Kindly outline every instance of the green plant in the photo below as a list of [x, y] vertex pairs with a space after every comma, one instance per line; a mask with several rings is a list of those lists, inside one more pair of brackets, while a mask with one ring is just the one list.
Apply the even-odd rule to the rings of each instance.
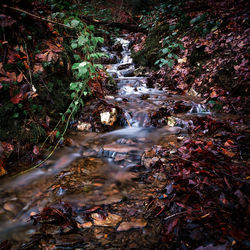
[[[82, 97], [87, 95], [91, 93], [88, 83], [90, 80], [98, 77], [98, 70], [104, 67], [100, 64], [94, 62], [101, 58], [107, 56], [105, 53], [99, 52], [97, 50], [98, 44], [103, 43], [104, 39], [101, 37], [95, 37], [93, 33], [94, 29], [93, 25], [88, 26], [78, 20], [74, 19], [70, 21], [70, 25], [78, 30], [78, 38], [71, 41], [71, 49], [75, 50], [84, 55], [83, 61], [79, 62], [82, 58], [77, 54], [74, 55], [74, 58], [77, 62], [72, 65], [72, 69], [75, 81], [70, 84], [70, 90], [72, 91], [71, 98], [73, 99], [66, 112], [68, 114], [74, 118], [74, 115], [78, 112], [80, 107], [84, 105]], [[64, 120], [64, 115], [62, 115], [62, 119]]]
[[167, 36], [167, 37], [163, 39], [162, 46], [163, 44], [164, 48], [160, 50], [160, 54], [161, 58], [156, 61], [155, 64], [155, 65], [159, 65], [159, 67], [161, 67], [167, 64], [169, 67], [173, 67], [175, 60], [178, 60], [179, 58], [176, 53], [179, 49], [183, 50], [185, 49], [182, 43], [180, 42], [172, 42], [172, 39], [175, 34], [176, 36], [176, 32], [175, 32], [171, 35], [173, 36]]

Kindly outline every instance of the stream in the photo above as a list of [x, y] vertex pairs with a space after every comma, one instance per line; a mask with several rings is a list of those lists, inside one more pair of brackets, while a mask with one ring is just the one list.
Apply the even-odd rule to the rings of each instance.
[[[124, 111], [125, 121], [125, 126], [106, 133], [88, 132], [76, 132], [71, 135], [74, 144], [57, 151], [44, 167], [38, 168], [16, 177], [6, 177], [1, 179], [0, 192], [0, 240], [10, 240], [16, 244], [14, 248], [18, 249], [22, 243], [28, 242], [30, 237], [37, 231], [37, 226], [33, 226], [30, 216], [40, 212], [45, 207], [53, 206], [55, 204], [71, 204], [77, 214], [76, 219], [80, 233], [66, 234], [70, 230], [70, 226], [63, 227], [63, 231], [54, 225], [43, 230], [48, 234], [53, 235], [53, 241], [44, 243], [43, 248], [53, 245], [60, 249], [76, 249], [117, 248], [121, 246], [129, 248], [138, 248], [138, 238], [146, 246], [157, 246], [159, 229], [144, 217], [146, 204], [150, 197], [157, 195], [157, 191], [164, 187], [166, 183], [166, 176], [158, 174], [154, 176], [150, 183], [140, 176], [148, 172], [151, 165], [160, 159], [152, 152], [152, 146], [156, 153], [162, 147], [168, 148], [170, 152], [174, 154], [179, 142], [189, 137], [189, 128], [192, 124], [192, 117], [210, 113], [199, 97], [174, 95], [160, 89], [147, 87], [147, 74], [134, 76], [135, 66], [132, 61], [130, 50], [130, 42], [124, 37], [117, 40], [122, 44], [121, 56], [116, 64], [107, 65], [107, 70], [114, 78], [118, 86], [117, 94], [104, 97], [106, 102], [120, 107]], [[174, 116], [170, 116], [166, 122], [164, 117], [157, 117], [158, 110], [166, 110], [171, 111], [176, 102], [181, 102], [185, 107], [183, 111]], [[100, 208], [105, 210], [105, 219], [98, 219], [101, 213], [96, 212]], [[156, 114], [157, 124], [160, 120], [159, 126], [152, 125], [152, 114]], [[105, 49], [109, 53], [116, 55], [116, 52]]]

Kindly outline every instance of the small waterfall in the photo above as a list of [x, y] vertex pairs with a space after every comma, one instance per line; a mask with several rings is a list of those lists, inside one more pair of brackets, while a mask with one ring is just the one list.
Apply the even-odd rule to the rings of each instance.
[[193, 102], [192, 105], [192, 107], [188, 113], [193, 114], [209, 114], [211, 113], [208, 108], [207, 108], [205, 104], [198, 104]]

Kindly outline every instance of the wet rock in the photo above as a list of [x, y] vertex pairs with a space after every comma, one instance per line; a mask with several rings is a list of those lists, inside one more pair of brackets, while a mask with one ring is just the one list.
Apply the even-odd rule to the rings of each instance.
[[117, 229], [118, 232], [123, 231], [127, 231], [131, 229], [140, 228], [142, 228], [146, 226], [148, 222], [143, 219], [132, 219], [132, 221], [128, 222], [122, 222]]
[[116, 98], [113, 96], [105, 96], [105, 99], [114, 100]]
[[141, 66], [140, 67], [135, 69], [134, 71], [134, 75], [137, 76], [141, 76], [145, 75], [146, 69], [145, 67]]
[[6, 202], [3, 207], [5, 211], [7, 211], [15, 215], [16, 215], [21, 211], [23, 207], [22, 204], [21, 204], [16, 201], [8, 201], [10, 202]]
[[124, 69], [126, 70], [121, 70], [120, 73], [125, 77], [130, 77], [134, 76], [134, 70], [132, 69]]
[[123, 47], [121, 43], [119, 42], [116, 43], [112, 46], [112, 50], [120, 52], [123, 51]]
[[138, 151], [138, 148], [133, 146], [129, 146], [125, 144], [108, 144], [110, 145], [105, 145], [103, 148], [104, 151], [108, 151], [120, 153], [126, 153], [128, 154], [132, 152], [133, 151]]
[[114, 64], [118, 63], [118, 58], [115, 54], [111, 53], [110, 54], [109, 52], [108, 57], [104, 57], [100, 60], [101, 62], [101, 64]]
[[118, 73], [113, 71], [109, 72], [111, 71], [108, 71], [109, 75], [113, 78], [118, 78]]
[[122, 102], [123, 100], [123, 99], [118, 97], [119, 98], [114, 99], [118, 102]]
[[183, 136], [179, 136], [178, 138], [177, 136], [177, 141], [181, 141], [185, 138]]
[[122, 64], [117, 67], [118, 70], [123, 70], [128, 68], [133, 64], [130, 63], [126, 63], [128, 64]]
[[149, 168], [155, 164], [159, 159], [158, 157], [149, 158], [145, 157], [142, 157], [141, 164], [142, 165], [146, 167], [147, 168]]
[[125, 160], [127, 158], [126, 154], [116, 154], [114, 161], [116, 162], [119, 161]]
[[149, 94], [142, 94], [140, 97], [140, 99], [145, 100], [149, 98]]
[[77, 130], [82, 131], [90, 131], [91, 129], [91, 124], [90, 123], [82, 122], [78, 121], [77, 128]]
[[94, 221], [93, 221], [95, 226], [99, 226], [110, 227], [108, 226], [115, 227], [120, 221], [121, 223], [122, 218], [121, 216], [114, 214], [108, 213], [108, 215], [106, 216], [96, 213], [91, 214], [91, 218], [92, 217]]
[[174, 117], [168, 117], [168, 121], [167, 125], [171, 127], [174, 127], [176, 124], [176, 118]]
[[97, 151], [93, 150], [89, 150], [87, 151], [83, 151], [82, 157], [83, 156], [84, 157], [88, 157], [97, 155], [99, 153]]
[[112, 108], [112, 111], [110, 112], [104, 112], [100, 113], [101, 121], [101, 123], [105, 125], [112, 126], [117, 119], [117, 112], [116, 108]]

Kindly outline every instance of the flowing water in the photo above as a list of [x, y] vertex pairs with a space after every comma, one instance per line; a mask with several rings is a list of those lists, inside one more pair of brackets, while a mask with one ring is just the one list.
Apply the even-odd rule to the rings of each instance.
[[[147, 87], [147, 75], [136, 77], [132, 75], [135, 69], [129, 49], [130, 42], [124, 38], [117, 39], [122, 44], [123, 50], [119, 62], [108, 67], [108, 71], [115, 76], [118, 87], [118, 94], [111, 96], [106, 96], [106, 102], [123, 108], [125, 116], [125, 126], [108, 133], [78, 132], [71, 136], [76, 144], [58, 151], [44, 166], [17, 177], [7, 177], [2, 179], [0, 189], [0, 240], [10, 239], [19, 242], [25, 241], [36, 230], [29, 219], [30, 215], [39, 212], [43, 208], [60, 201], [68, 202], [79, 208], [85, 208], [102, 205], [117, 204], [126, 198], [133, 199], [140, 194], [148, 198], [147, 184], [138, 179], [138, 172], [134, 170], [142, 163], [146, 164], [143, 154], [154, 145], [161, 147], [168, 146], [170, 141], [177, 144], [177, 136], [187, 137], [190, 124], [190, 117], [210, 113], [198, 97], [172, 95], [163, 90]], [[168, 109], [177, 102], [183, 102], [186, 111], [169, 119], [165, 125], [157, 128], [152, 123], [152, 114], [162, 109]], [[157, 119], [162, 121], [167, 118], [161, 117]], [[137, 188], [131, 188], [134, 184]]]

